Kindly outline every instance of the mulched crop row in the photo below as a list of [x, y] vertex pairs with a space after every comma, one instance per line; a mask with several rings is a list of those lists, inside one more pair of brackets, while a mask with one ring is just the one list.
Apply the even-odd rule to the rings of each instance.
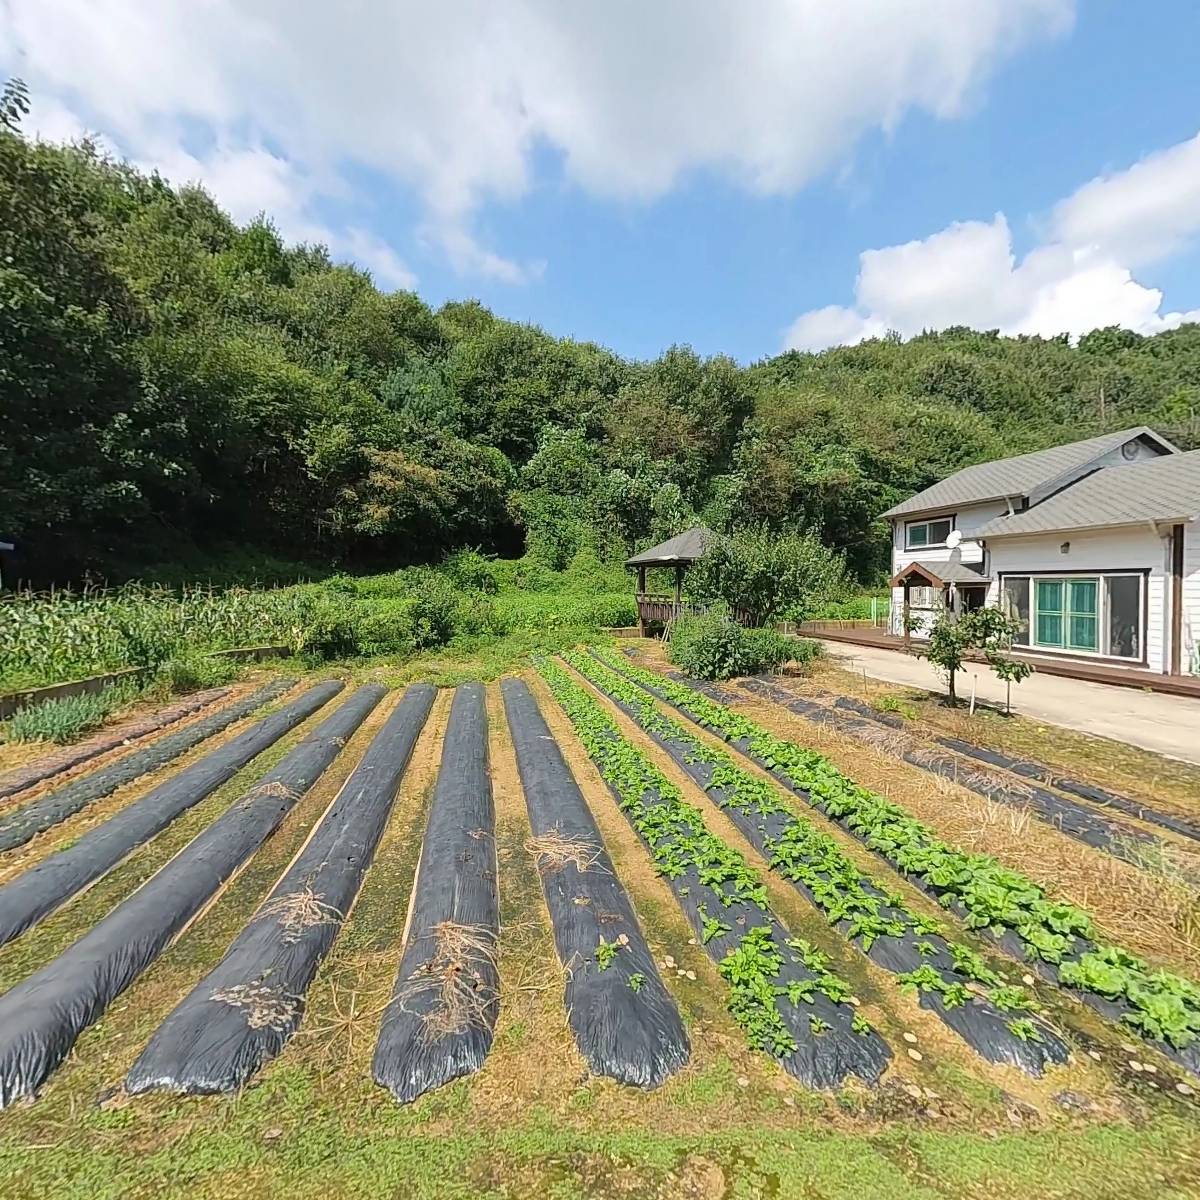
[[855, 1008], [850, 984], [829, 969], [828, 961], [806, 942], [794, 938], [770, 909], [762, 881], [739, 853], [710, 833], [699, 810], [685, 802], [678, 790], [639, 748], [627, 741], [601, 705], [555, 663], [540, 662], [538, 668], [640, 839], [647, 847], [703, 947], [730, 988], [728, 1009], [753, 1047], [773, 1056], [788, 1073], [812, 1088], [838, 1088], [852, 1076], [874, 1084], [891, 1060], [891, 1050]]
[[[267, 1062], [279, 1054], [301, 1024], [306, 991], [347, 917], [392, 811], [399, 786], [437, 690], [420, 683], [408, 688], [290, 865], [222, 959], [162, 1023], [130, 1071], [125, 1085], [132, 1094], [158, 1088], [187, 1093], [230, 1092], [242, 1086]], [[385, 695], [383, 687], [361, 687], [345, 707], [358, 703], [364, 717]]]
[[527, 847], [535, 860], [552, 925], [556, 949], [565, 974], [565, 1003], [576, 1044], [593, 1072], [641, 1087], [656, 1087], [687, 1063], [691, 1049], [674, 1001], [662, 981], [627, 894], [618, 879], [596, 823], [525, 681], [504, 679], [501, 688], [533, 835]]
[[382, 697], [381, 688], [362, 688], [289, 752], [278, 766], [72, 946], [0, 997], [0, 1108], [35, 1092], [67, 1055], [80, 1034], [162, 953], [275, 829], [338, 754], [348, 738]]
[[488, 767], [487, 720], [482, 686], [471, 683], [456, 688], [411, 902], [407, 937], [391, 999], [384, 1014], [372, 1066], [373, 1078], [400, 1102], [409, 1102], [430, 1090], [481, 1068], [490, 1050], [499, 1008], [499, 980], [496, 958], [499, 929], [499, 911], [494, 806]]
[[271, 681], [247, 696], [108, 765], [0, 817], [0, 851], [15, 849], [42, 832], [60, 823], [89, 805], [137, 779], [170, 763], [201, 742], [217, 734], [290, 688], [295, 680], [280, 678]]

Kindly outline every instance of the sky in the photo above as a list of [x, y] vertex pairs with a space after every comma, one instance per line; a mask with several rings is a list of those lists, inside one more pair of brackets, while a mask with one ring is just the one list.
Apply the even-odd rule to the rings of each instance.
[[430, 304], [476, 297], [500, 315], [644, 359], [680, 343], [749, 362], [789, 349], [816, 350], [896, 330], [905, 336], [954, 324], [1054, 336], [1117, 324], [1149, 334], [1200, 317], [1200, 9], [1194, 0], [699, 0], [444, 0], [439, 5], [401, 0], [0, 0], [0, 77], [23, 77], [34, 101], [25, 129], [50, 141], [94, 135], [113, 153], [180, 184], [200, 181], [241, 222], [266, 212], [288, 241], [324, 241], [337, 259], [362, 265], [382, 288], [413, 288]]

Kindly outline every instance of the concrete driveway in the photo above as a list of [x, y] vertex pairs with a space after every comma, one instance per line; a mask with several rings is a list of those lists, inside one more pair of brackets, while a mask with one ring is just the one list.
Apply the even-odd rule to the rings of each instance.
[[[1012, 688], [1013, 711], [1029, 717], [1136, 746], [1169, 757], [1200, 764], [1200, 700], [1034, 673], [1028, 680]], [[925, 661], [897, 651], [822, 640], [829, 660], [848, 670], [877, 679], [945, 694], [944, 677]], [[959, 696], [969, 697], [973, 678], [979, 700], [1003, 705], [1006, 689], [983, 664], [968, 663], [956, 679]]]

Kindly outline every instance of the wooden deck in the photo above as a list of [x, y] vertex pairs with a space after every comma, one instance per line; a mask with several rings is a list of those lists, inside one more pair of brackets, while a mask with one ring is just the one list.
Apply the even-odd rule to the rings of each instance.
[[[1200, 698], [1200, 677], [1160, 674], [1146, 670], [1057, 658], [1047, 655], [1014, 651], [1012, 656], [1028, 662], [1040, 673], [1117, 686], [1138, 688], [1169, 694]], [[801, 625], [798, 630], [802, 635], [897, 651], [923, 657], [921, 639], [913, 639], [907, 648], [904, 639], [878, 628], [853, 626], [843, 622], [809, 622]], [[972, 661], [982, 661], [982, 656], [971, 655]]]

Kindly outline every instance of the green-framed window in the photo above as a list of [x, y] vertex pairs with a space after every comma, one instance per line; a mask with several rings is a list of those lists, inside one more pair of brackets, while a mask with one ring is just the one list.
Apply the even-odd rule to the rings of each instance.
[[1144, 618], [1142, 604], [1144, 580], [1138, 573], [1099, 573], [1095, 575], [1061, 576], [1004, 576], [1001, 600], [1008, 612], [1022, 622], [1023, 630], [1014, 643], [1051, 650], [1125, 658], [1139, 658], [1142, 650]]

